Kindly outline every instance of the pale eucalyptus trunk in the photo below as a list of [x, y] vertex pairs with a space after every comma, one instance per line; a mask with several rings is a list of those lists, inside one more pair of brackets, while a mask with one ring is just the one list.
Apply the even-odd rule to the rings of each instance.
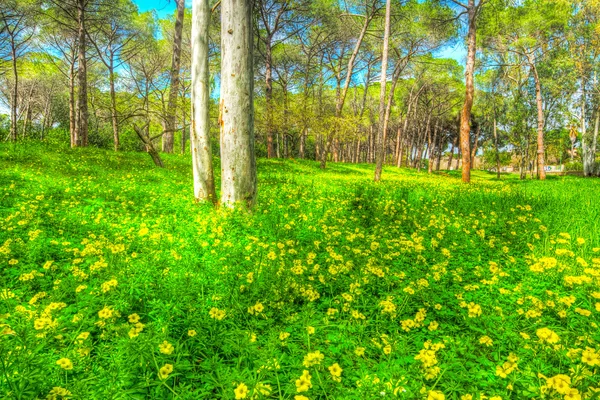
[[221, 4], [221, 90], [220, 109], [221, 149], [221, 196], [222, 204], [232, 208], [241, 203], [250, 207], [255, 203], [257, 189], [256, 166], [254, 150], [253, 68], [252, 0], [223, 0]]
[[209, 45], [209, 33], [210, 13], [209, 0], [194, 0], [192, 6], [192, 28], [191, 43], [192, 47], [191, 84], [191, 110], [190, 143], [192, 159], [194, 195], [197, 201], [217, 201], [215, 188], [210, 133], [209, 106], [210, 100]]

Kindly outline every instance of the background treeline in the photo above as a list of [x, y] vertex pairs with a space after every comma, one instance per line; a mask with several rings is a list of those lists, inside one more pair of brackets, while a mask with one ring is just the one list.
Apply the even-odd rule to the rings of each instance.
[[[460, 111], [465, 100], [464, 69], [457, 60], [439, 57], [443, 50], [463, 40], [472, 20], [477, 22], [474, 105], [470, 119], [470, 154], [475, 167], [497, 168], [508, 165], [519, 167], [523, 177], [535, 169], [540, 127], [544, 136], [546, 165], [571, 160], [575, 169], [583, 162], [588, 174], [597, 173], [596, 153], [599, 122], [598, 50], [600, 5], [594, 0], [457, 1], [427, 0], [392, 1], [385, 110], [380, 114], [381, 45], [384, 32], [385, 1], [378, 0], [335, 1], [331, 0], [256, 0], [254, 6], [255, 123], [256, 151], [258, 157], [309, 158], [325, 162], [375, 162], [377, 132], [381, 123], [385, 123], [385, 163], [422, 169], [454, 169], [460, 167]], [[155, 13], [140, 13], [132, 0], [5, 0], [0, 8], [0, 111], [0, 140], [40, 139], [70, 143], [72, 147], [90, 145], [118, 150], [143, 150], [148, 147], [141, 138], [149, 139], [164, 152], [189, 152], [191, 52], [190, 48], [191, 12], [180, 0], [174, 17], [160, 20]], [[214, 154], [219, 152], [218, 103], [220, 36], [219, 4], [214, 2], [210, 41]], [[469, 11], [476, 5], [476, 16]]]

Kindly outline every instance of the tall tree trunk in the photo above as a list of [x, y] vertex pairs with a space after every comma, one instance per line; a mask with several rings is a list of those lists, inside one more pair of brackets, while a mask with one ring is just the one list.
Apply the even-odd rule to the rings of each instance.
[[581, 108], [581, 120], [582, 142], [582, 155], [584, 172], [584, 176], [591, 176], [594, 174], [595, 154], [596, 150], [593, 144], [593, 140], [592, 131], [588, 132], [586, 125], [586, 85], [585, 78], [581, 78], [582, 91]]
[[448, 158], [447, 169], [449, 170], [451, 169], [454, 153], [455, 148], [457, 144], [459, 138], [460, 137], [456, 136], [452, 143], [451, 148], [451, 150]]
[[31, 121], [31, 99], [33, 94], [34, 86], [33, 81], [30, 85], [30, 86], [25, 104], [24, 120], [23, 125], [22, 138], [25, 139], [27, 135]]
[[434, 126], [434, 130], [433, 139], [429, 134], [429, 141], [428, 162], [428, 174], [431, 174], [433, 170], [433, 163], [434, 149], [436, 145], [438, 139], [437, 134], [438, 136], [438, 131], [439, 121], [436, 121], [436, 123]]
[[73, 54], [73, 59], [70, 66], [69, 73], [69, 126], [71, 143], [70, 144], [72, 148], [77, 146], [76, 125], [75, 87], [75, 60]]
[[460, 137], [460, 141], [462, 156], [462, 182], [469, 183], [471, 178], [470, 171], [470, 154], [470, 119], [473, 102], [474, 92], [474, 72], [476, 53], [476, 22], [477, 14], [475, 4], [475, 0], [468, 0], [467, 15], [468, 13], [467, 57], [466, 70], [465, 74], [466, 80], [466, 92], [465, 101], [461, 113]]
[[493, 123], [494, 147], [495, 147], [496, 159], [497, 179], [500, 179], [501, 175], [500, 174], [500, 157], [498, 140], [497, 127], [497, 121], [495, 117], [494, 116]]
[[382, 60], [380, 84], [379, 113], [379, 127], [376, 144], [376, 152], [375, 156], [376, 160], [376, 166], [374, 180], [376, 182], [380, 181], [385, 154], [385, 139], [387, 127], [386, 98], [387, 72], [389, 39], [390, 31], [391, 0], [386, 0], [386, 7], [384, 33], [384, 37], [382, 51]]
[[116, 102], [115, 79], [114, 73], [114, 69], [113, 58], [111, 54], [109, 69], [110, 90], [111, 108], [111, 116], [113, 135], [114, 151], [119, 151], [120, 144], [120, 140], [118, 126], [118, 118]]
[[177, 8], [177, 13], [175, 25], [172, 57], [170, 79], [170, 85], [166, 118], [164, 123], [165, 131], [162, 137], [162, 152], [172, 153], [174, 149], [174, 135], [175, 131], [177, 103], [180, 81], [180, 72], [181, 50], [182, 36], [185, 7], [185, 0], [176, 0]]
[[[595, 161], [595, 156], [597, 151], [598, 137], [599, 130], [600, 124], [600, 110], [597, 109], [596, 112], [595, 124], [594, 131], [594, 135], [592, 141], [592, 150], [594, 154], [594, 159]], [[594, 161], [594, 170], [593, 173], [598, 176], [600, 176], [600, 169], [596, 164]]]
[[274, 158], [273, 143], [273, 114], [272, 93], [273, 89], [272, 82], [272, 45], [271, 47], [272, 38], [269, 34], [265, 39], [265, 105], [266, 109], [267, 151], [267, 158]]
[[85, 10], [86, 0], [78, 0], [78, 86], [77, 113], [75, 134], [76, 142], [76, 146], [86, 147], [88, 144], [88, 120], [89, 116], [88, 107], [87, 80], [86, 40], [86, 21]]
[[256, 175], [256, 164], [254, 152], [253, 63], [252, 0], [223, 0], [221, 5], [221, 78], [220, 121], [221, 132], [222, 204], [231, 207], [240, 202], [244, 202], [249, 207], [253, 205], [256, 199], [257, 184]]
[[478, 123], [473, 148], [471, 153], [470, 168], [473, 169], [474, 164], [476, 155], [478, 148], [478, 144], [480, 135], [480, 131], [481, 127]]
[[18, 87], [19, 89], [19, 78], [17, 66], [17, 60], [16, 47], [15, 43], [11, 39], [12, 49], [11, 56], [12, 56], [13, 82], [13, 89], [11, 97], [11, 112], [10, 137], [13, 142], [16, 142], [18, 134], [17, 119]]
[[531, 55], [528, 55], [531, 69], [532, 70], [536, 89], [536, 99], [538, 119], [537, 132], [537, 175], [540, 180], [545, 180], [546, 178], [544, 154], [545, 150], [544, 143], [544, 129], [545, 121], [541, 88], [541, 84], [535, 63]]
[[194, 195], [197, 201], [206, 201], [217, 202], [213, 169], [213, 162], [210, 135], [210, 120], [209, 116], [210, 94], [209, 49], [209, 29], [211, 12], [208, 0], [194, 0], [192, 6], [192, 33], [191, 38], [192, 44], [191, 65], [191, 112], [190, 143], [192, 160]]

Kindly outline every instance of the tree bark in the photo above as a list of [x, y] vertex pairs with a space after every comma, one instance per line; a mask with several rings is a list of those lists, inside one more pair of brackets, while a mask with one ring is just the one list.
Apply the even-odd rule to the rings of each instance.
[[536, 91], [536, 99], [538, 119], [537, 132], [537, 171], [538, 179], [542, 180], [546, 179], [544, 152], [545, 151], [544, 144], [544, 130], [545, 120], [543, 106], [543, 102], [541, 90], [541, 85], [534, 59], [529, 53], [528, 56], [535, 83]]
[[85, 10], [86, 0], [78, 0], [78, 83], [77, 112], [78, 118], [76, 118], [75, 132], [76, 146], [86, 147], [88, 144], [88, 122], [89, 114], [88, 109], [87, 78], [86, 42], [86, 21]]
[[581, 108], [581, 115], [582, 147], [582, 155], [584, 172], [584, 176], [590, 176], [594, 175], [594, 168], [596, 152], [596, 148], [593, 144], [593, 140], [592, 131], [588, 132], [586, 125], [586, 83], [584, 77], [581, 80], [582, 91]]
[[17, 107], [18, 97], [19, 77], [18, 73], [17, 62], [16, 45], [13, 38], [11, 38], [11, 51], [12, 57], [13, 79], [13, 89], [11, 99], [11, 113], [10, 136], [12, 141], [15, 142], [17, 141], [18, 131], [17, 122]]
[[382, 60], [380, 84], [379, 113], [379, 126], [376, 144], [376, 151], [375, 155], [376, 161], [376, 166], [374, 180], [376, 182], [380, 182], [385, 153], [385, 139], [387, 127], [386, 96], [388, 54], [389, 50], [390, 23], [391, 13], [391, 0], [386, 0], [386, 6], [384, 36], [382, 51]]
[[114, 152], [119, 151], [120, 143], [119, 131], [118, 126], [118, 118], [116, 102], [115, 79], [114, 73], [114, 69], [113, 58], [111, 54], [109, 69], [110, 90], [111, 108], [111, 117], [113, 134]]
[[254, 156], [253, 64], [252, 0], [223, 0], [221, 4], [221, 91], [220, 110], [222, 182], [222, 204], [233, 207], [243, 201], [249, 208], [255, 203], [257, 188], [255, 154]]
[[480, 135], [480, 131], [481, 127], [478, 123], [477, 127], [473, 148], [471, 153], [470, 168], [473, 169], [474, 164], [476, 155], [478, 148], [478, 144]]
[[193, 171], [193, 180], [194, 196], [197, 201], [210, 201], [216, 204], [217, 200], [214, 179], [213, 164], [210, 134], [210, 120], [209, 116], [210, 94], [209, 49], [209, 38], [210, 12], [209, 0], [194, 0], [192, 6], [192, 27], [191, 44], [192, 48], [191, 61], [191, 115], [190, 142]]
[[470, 121], [471, 111], [473, 103], [474, 91], [474, 72], [476, 53], [476, 22], [477, 14], [475, 4], [475, 0], [469, 0], [467, 9], [468, 19], [468, 25], [467, 46], [468, 50], [465, 76], [466, 78], [466, 92], [465, 101], [461, 113], [460, 137], [460, 141], [462, 156], [462, 182], [469, 183], [471, 178], [470, 169], [470, 129], [471, 131]]
[[267, 133], [267, 158], [274, 158], [273, 141], [273, 114], [272, 93], [273, 89], [272, 82], [272, 45], [271, 47], [272, 38], [270, 34], [265, 38], [265, 101], [267, 125], [266, 127]]
[[185, 6], [185, 0], [176, 0], [177, 8], [177, 13], [174, 32], [173, 49], [171, 66], [170, 83], [167, 111], [164, 124], [165, 128], [165, 132], [162, 138], [162, 152], [172, 153], [174, 149], [174, 138], [176, 118], [177, 101], [179, 89], [180, 73], [181, 49], [183, 25]]

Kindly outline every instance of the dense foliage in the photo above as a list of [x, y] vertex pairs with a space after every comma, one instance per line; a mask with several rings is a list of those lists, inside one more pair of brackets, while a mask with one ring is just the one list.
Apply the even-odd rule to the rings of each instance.
[[545, 182], [492, 179], [487, 173], [475, 172], [472, 186], [461, 185], [457, 176], [444, 173], [429, 176], [402, 169], [386, 169], [386, 183], [374, 184], [370, 165], [333, 164], [323, 172], [315, 162], [259, 160], [259, 200], [252, 214], [193, 204], [189, 159], [175, 155], [166, 156], [167, 169], [150, 169], [150, 159], [142, 154], [28, 144], [0, 147], [0, 398], [104, 399], [129, 398], [263, 398], [326, 399], [356, 398], [491, 399], [526, 398], [565, 399], [596, 398], [600, 387], [600, 272], [599, 181], [554, 176]]

